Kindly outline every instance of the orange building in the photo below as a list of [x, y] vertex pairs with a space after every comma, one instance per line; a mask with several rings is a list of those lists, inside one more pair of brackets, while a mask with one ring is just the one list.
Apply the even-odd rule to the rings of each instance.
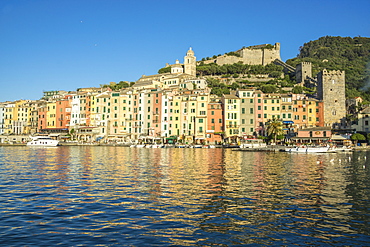
[[156, 137], [160, 137], [162, 136], [161, 129], [162, 108], [162, 92], [158, 92], [160, 91], [156, 92], [153, 92], [151, 95], [152, 108], [152, 116], [151, 118], [153, 119], [152, 126], [154, 133], [154, 134]]
[[64, 129], [68, 129], [70, 123], [71, 113], [71, 106], [72, 96], [66, 96], [65, 98], [58, 101], [57, 100], [56, 107], [56, 128]]
[[41, 132], [41, 130], [46, 129], [47, 123], [47, 106], [45, 102], [44, 104], [40, 105], [40, 107], [38, 109], [38, 127], [37, 132]]
[[219, 98], [212, 98], [208, 104], [207, 111], [207, 122], [206, 139], [207, 143], [212, 144], [221, 143], [223, 139], [222, 140], [223, 132], [223, 113], [222, 104]]

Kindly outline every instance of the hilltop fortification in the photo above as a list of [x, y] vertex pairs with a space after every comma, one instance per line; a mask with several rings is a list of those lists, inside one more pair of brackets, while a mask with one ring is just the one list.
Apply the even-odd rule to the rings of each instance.
[[203, 61], [205, 64], [214, 63], [219, 65], [230, 64], [241, 62], [245, 64], [254, 65], [266, 65], [272, 63], [276, 59], [280, 59], [280, 43], [275, 43], [275, 45], [268, 44], [245, 47], [234, 52], [228, 53], [209, 60]]

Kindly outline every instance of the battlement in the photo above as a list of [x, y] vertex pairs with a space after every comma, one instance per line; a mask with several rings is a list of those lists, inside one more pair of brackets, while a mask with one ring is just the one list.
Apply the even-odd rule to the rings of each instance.
[[321, 71], [322, 75], [331, 76], [343, 76], [345, 75], [345, 71], [335, 70], [329, 71], [325, 69], [323, 69], [322, 73]]

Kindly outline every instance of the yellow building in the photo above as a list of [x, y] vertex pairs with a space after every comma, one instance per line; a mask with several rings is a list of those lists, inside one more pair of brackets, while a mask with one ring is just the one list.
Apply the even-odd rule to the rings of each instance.
[[123, 135], [126, 138], [128, 135], [128, 120], [127, 122], [128, 116], [128, 95], [126, 92], [122, 92], [121, 94], [120, 92], [119, 102], [120, 100], [120, 109], [118, 118], [119, 124], [119, 133]]
[[108, 111], [110, 113], [110, 117], [108, 122], [109, 126], [109, 132], [107, 133], [108, 137], [114, 138], [118, 138], [120, 135], [120, 116], [119, 118], [121, 108], [120, 105], [121, 104], [120, 99], [120, 93], [118, 92], [112, 92], [109, 104]]
[[277, 119], [281, 119], [281, 94], [265, 94], [263, 98], [263, 107], [264, 107], [263, 111], [264, 117], [264, 122], [267, 122], [268, 120]]
[[308, 127], [316, 127], [318, 126], [318, 122], [316, 118], [316, 112], [318, 100], [316, 99], [310, 98], [306, 100], [307, 114], [307, 123]]
[[173, 96], [172, 101], [172, 131], [173, 135], [177, 135], [176, 136], [181, 138], [181, 135], [185, 132], [181, 131], [183, 130], [181, 123], [181, 116], [182, 118], [181, 109], [181, 105], [182, 97], [179, 95], [175, 95], [177, 96]]
[[15, 117], [16, 113], [15, 104], [14, 102], [9, 102], [9, 103], [5, 105], [5, 110], [4, 127], [4, 132], [5, 134], [9, 134], [13, 133], [13, 124], [16, 118]]
[[204, 143], [206, 139], [207, 121], [207, 114], [209, 99], [209, 94], [207, 93], [201, 93], [197, 95], [196, 104], [196, 110], [195, 131], [195, 141], [198, 143]]
[[224, 121], [225, 138], [227, 138], [229, 142], [236, 142], [240, 136], [240, 100], [237, 96], [233, 95], [224, 95], [223, 94], [222, 99], [224, 110]]
[[47, 129], [56, 128], [56, 102], [47, 102], [47, 113], [46, 117], [47, 125]]

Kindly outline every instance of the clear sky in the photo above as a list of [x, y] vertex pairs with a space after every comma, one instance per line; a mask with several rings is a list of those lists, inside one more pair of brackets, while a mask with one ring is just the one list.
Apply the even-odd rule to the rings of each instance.
[[62, 90], [71, 91], [83, 87], [94, 87], [111, 82], [128, 81], [136, 81], [143, 75], [153, 75], [167, 63], [173, 64], [177, 58], [181, 63], [187, 50], [192, 47], [198, 60], [207, 57], [237, 50], [244, 46], [281, 43], [281, 57], [283, 61], [295, 57], [303, 44], [327, 35], [332, 36], [353, 37], [357, 36], [370, 37], [370, 0], [364, 0], [296, 0], [292, 1], [276, 0], [255, 1], [243, 0], [183, 0], [49, 0], [0, 0], [0, 102], [24, 99], [40, 99], [46, 90]]

